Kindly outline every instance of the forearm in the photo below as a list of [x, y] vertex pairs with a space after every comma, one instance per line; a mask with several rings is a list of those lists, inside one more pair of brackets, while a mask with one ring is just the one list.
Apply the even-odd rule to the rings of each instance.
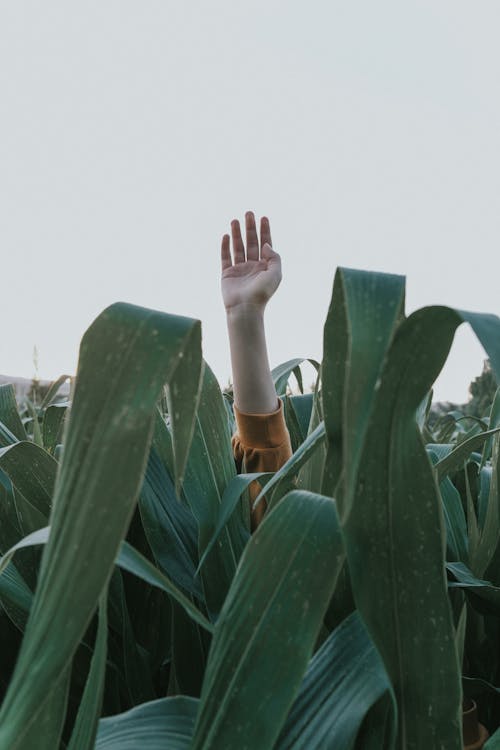
[[279, 405], [278, 398], [271, 375], [267, 351], [264, 324], [264, 308], [253, 304], [245, 304], [227, 310], [227, 322], [230, 346], [233, 377], [234, 401], [237, 408], [242, 412], [254, 414], [266, 414], [276, 411]]

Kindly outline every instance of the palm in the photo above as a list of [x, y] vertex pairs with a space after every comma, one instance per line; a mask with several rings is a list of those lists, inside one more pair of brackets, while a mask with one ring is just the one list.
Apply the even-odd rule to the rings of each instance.
[[264, 217], [261, 222], [261, 236], [260, 251], [253, 213], [248, 212], [246, 216], [246, 253], [240, 231], [239, 222], [233, 221], [231, 226], [232, 232], [234, 264], [231, 259], [229, 234], [224, 236], [222, 244], [222, 272], [221, 283], [223, 299], [226, 309], [232, 308], [242, 304], [252, 304], [264, 307], [279, 285], [281, 278], [281, 265], [280, 256], [272, 250], [269, 223]]

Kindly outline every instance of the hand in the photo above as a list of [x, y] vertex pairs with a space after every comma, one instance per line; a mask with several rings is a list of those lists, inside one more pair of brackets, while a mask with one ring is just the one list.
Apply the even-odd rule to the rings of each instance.
[[234, 263], [231, 258], [230, 245], [230, 237], [227, 233], [222, 239], [221, 256], [222, 268], [221, 285], [224, 304], [227, 311], [250, 306], [263, 309], [280, 284], [282, 276], [281, 269], [281, 258], [272, 248], [269, 220], [262, 216], [260, 228], [260, 253], [254, 213], [248, 211], [245, 216], [246, 234], [246, 255], [238, 219], [231, 222]]

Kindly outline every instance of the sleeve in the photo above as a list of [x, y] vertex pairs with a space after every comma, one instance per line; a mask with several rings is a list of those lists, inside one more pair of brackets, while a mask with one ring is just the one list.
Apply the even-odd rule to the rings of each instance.
[[[292, 449], [289, 434], [284, 417], [282, 400], [278, 398], [279, 404], [277, 411], [267, 414], [249, 414], [241, 412], [233, 405], [237, 429], [232, 438], [233, 453], [239, 469], [249, 473], [269, 471], [276, 471], [292, 456]], [[252, 532], [258, 526], [264, 515], [267, 505], [264, 497], [257, 508], [251, 514], [251, 524]], [[257, 482], [253, 482], [250, 486], [250, 499], [252, 504], [260, 491], [262, 486]]]

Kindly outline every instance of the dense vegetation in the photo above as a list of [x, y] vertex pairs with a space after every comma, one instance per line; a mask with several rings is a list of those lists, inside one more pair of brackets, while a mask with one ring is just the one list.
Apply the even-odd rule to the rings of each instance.
[[[500, 377], [500, 319], [436, 306], [405, 316], [403, 277], [338, 269], [324, 332], [324, 352], [314, 393], [285, 396], [290, 373], [300, 376], [300, 360], [293, 360], [272, 371], [278, 393], [282, 395], [295, 454], [275, 475], [237, 475], [230, 440], [234, 427], [230, 395], [223, 395], [201, 353], [200, 322], [120, 303], [105, 310], [84, 335], [72, 401], [57, 400], [57, 382], [41, 403], [19, 411], [11, 386], [0, 387], [0, 691], [0, 750], [130, 750], [251, 748], [389, 750], [462, 749], [462, 696], [478, 700], [480, 721], [494, 734], [500, 717], [500, 389], [485, 413], [430, 418], [430, 390], [445, 361], [457, 326], [468, 322], [485, 348], [496, 383]], [[250, 536], [247, 490], [258, 477], [269, 505], [264, 523]], [[500, 747], [499, 731], [484, 748]]]

